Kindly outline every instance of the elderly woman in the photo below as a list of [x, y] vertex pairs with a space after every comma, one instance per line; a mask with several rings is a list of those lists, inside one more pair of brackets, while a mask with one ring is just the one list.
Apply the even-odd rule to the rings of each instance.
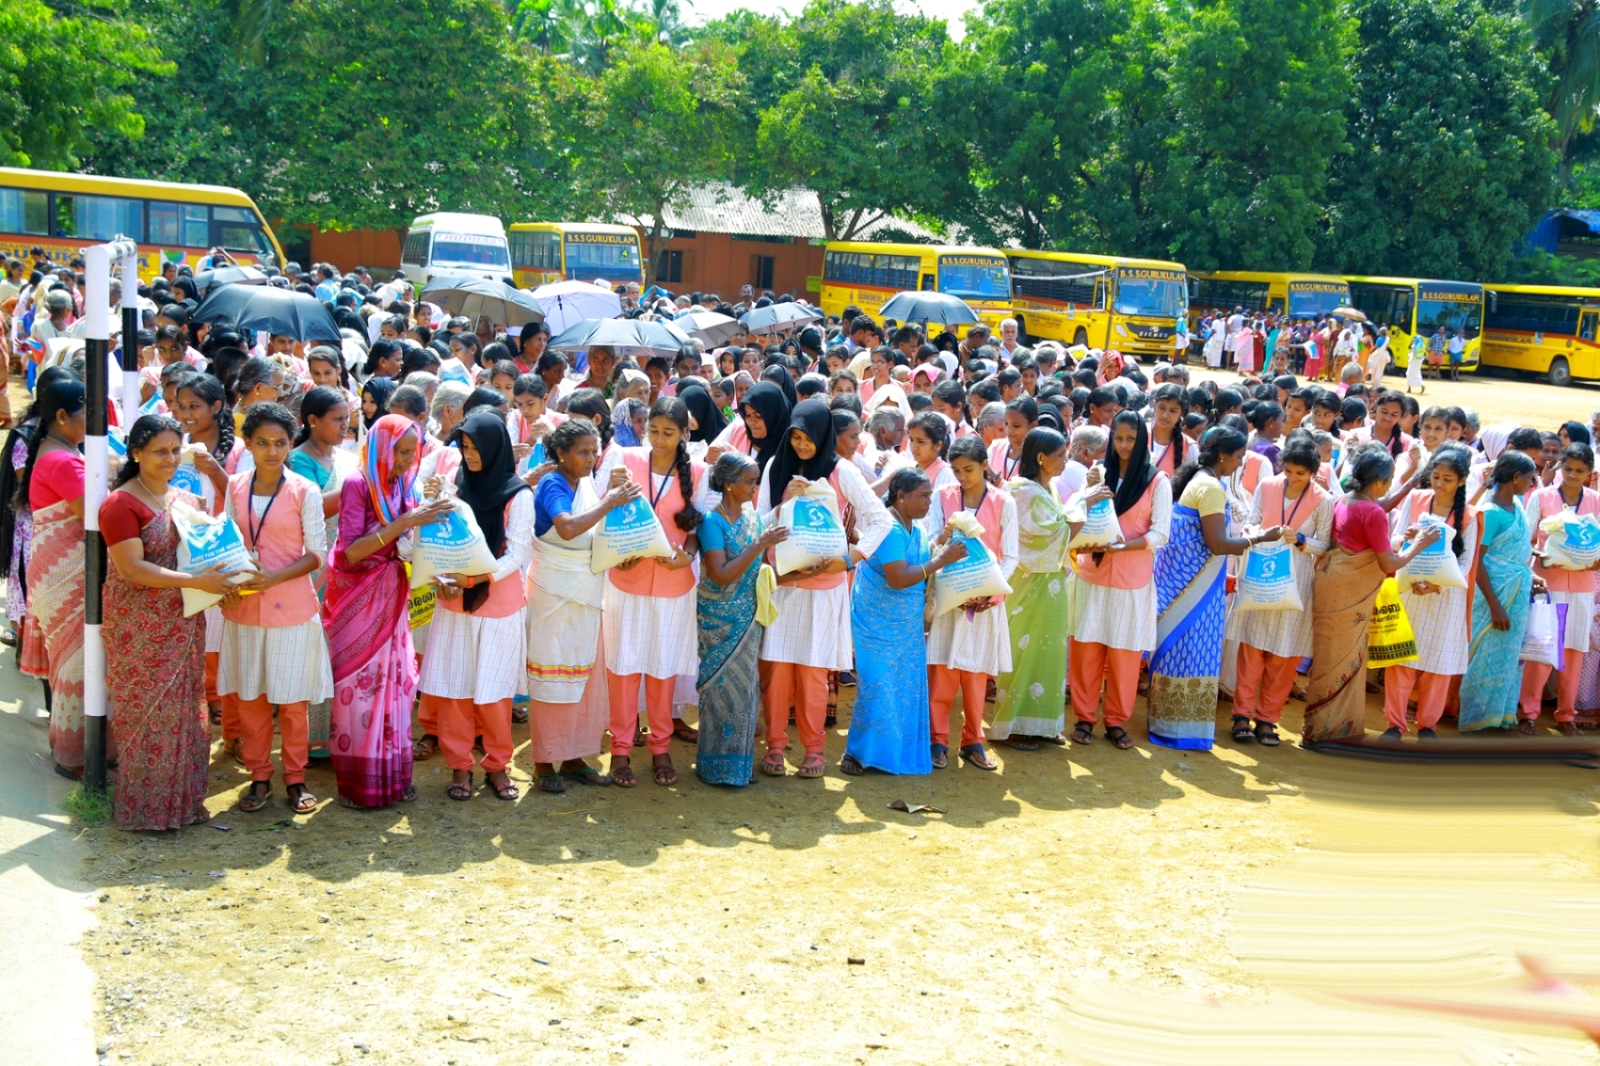
[[[430, 412], [431, 420], [437, 427], [435, 435], [440, 441], [448, 441], [454, 431], [464, 419], [464, 403], [472, 391], [471, 387], [456, 381], [447, 381], [439, 384], [432, 399]], [[447, 482], [452, 482], [459, 465], [459, 451], [449, 445], [433, 449], [422, 459], [418, 469], [419, 484], [424, 482], [436, 473], [444, 476]]]

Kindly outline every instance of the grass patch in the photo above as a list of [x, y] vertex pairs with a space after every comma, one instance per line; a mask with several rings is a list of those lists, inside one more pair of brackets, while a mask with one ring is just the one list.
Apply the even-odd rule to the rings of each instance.
[[99, 794], [89, 791], [82, 782], [73, 787], [63, 802], [62, 807], [79, 825], [90, 828], [104, 825], [111, 821], [113, 813], [112, 798], [113, 785], [109, 783], [105, 792]]

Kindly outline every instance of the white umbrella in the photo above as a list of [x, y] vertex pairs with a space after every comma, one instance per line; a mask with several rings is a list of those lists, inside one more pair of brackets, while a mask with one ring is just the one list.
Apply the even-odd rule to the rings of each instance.
[[687, 340], [684, 334], [663, 323], [632, 319], [588, 319], [577, 322], [552, 339], [548, 347], [554, 351], [586, 350], [596, 346], [611, 347], [620, 354], [639, 355], [674, 355]]
[[690, 337], [703, 340], [709, 349], [724, 345], [739, 329], [740, 323], [732, 317], [704, 310], [686, 312], [669, 323]]
[[751, 332], [764, 334], [783, 331], [804, 323], [821, 322], [824, 316], [819, 310], [794, 302], [752, 309], [740, 318]]
[[532, 291], [533, 298], [545, 312], [547, 324], [553, 335], [559, 335], [578, 322], [587, 319], [604, 319], [618, 317], [621, 313], [620, 299], [616, 293], [588, 282], [567, 280], [547, 284]]

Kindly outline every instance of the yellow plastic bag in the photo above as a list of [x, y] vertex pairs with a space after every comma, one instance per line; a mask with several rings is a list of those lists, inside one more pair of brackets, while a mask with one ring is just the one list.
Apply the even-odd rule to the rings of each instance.
[[775, 590], [777, 586], [776, 573], [771, 566], [761, 563], [755, 585], [756, 602], [755, 621], [764, 627], [772, 625], [778, 618], [778, 611], [775, 601]]
[[1368, 636], [1368, 654], [1367, 665], [1370, 669], [1416, 661], [1418, 657], [1417, 643], [1401, 600], [1397, 581], [1393, 576], [1384, 580], [1375, 599]]

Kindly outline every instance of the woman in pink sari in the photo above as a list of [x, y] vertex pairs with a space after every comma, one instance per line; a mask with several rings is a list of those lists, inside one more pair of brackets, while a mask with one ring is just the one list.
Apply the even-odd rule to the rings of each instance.
[[337, 542], [329, 572], [324, 617], [335, 687], [331, 713], [330, 750], [340, 803], [351, 808], [385, 807], [416, 796], [412, 781], [411, 710], [418, 677], [410, 634], [408, 577], [396, 543], [405, 533], [446, 513], [447, 503], [417, 507], [413, 469], [422, 436], [419, 426], [400, 415], [384, 415], [371, 426], [363, 447], [360, 473], [346, 479], [342, 488]]

